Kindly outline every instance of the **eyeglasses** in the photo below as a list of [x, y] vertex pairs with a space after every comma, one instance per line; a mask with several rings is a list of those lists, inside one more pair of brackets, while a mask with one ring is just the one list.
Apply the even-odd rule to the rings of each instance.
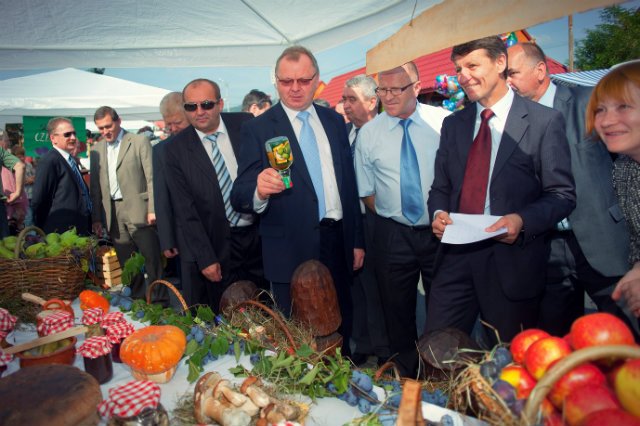
[[66, 138], [70, 138], [72, 136], [76, 136], [76, 131], [68, 131], [70, 132], [58, 133], [54, 133], [57, 135], [61, 135], [65, 137]]
[[198, 103], [191, 102], [187, 103], [184, 103], [183, 108], [184, 106], [185, 111], [189, 112], [193, 112], [197, 110], [198, 106], [198, 105], [204, 110], [210, 110], [214, 108], [220, 101], [215, 101], [207, 100], [198, 104]]
[[280, 79], [280, 78], [276, 76], [276, 78], [279, 84], [280, 84], [284, 87], [290, 87], [294, 85], [294, 83], [296, 83], [300, 86], [308, 86], [313, 80], [316, 77], [317, 73], [316, 71], [310, 78], [288, 79]]
[[397, 96], [404, 92], [407, 89], [417, 82], [412, 82], [407, 85], [403, 87], [397, 88], [398, 87], [388, 88], [382, 88], [378, 87], [375, 91], [378, 96], [385, 96], [390, 93], [393, 96]]

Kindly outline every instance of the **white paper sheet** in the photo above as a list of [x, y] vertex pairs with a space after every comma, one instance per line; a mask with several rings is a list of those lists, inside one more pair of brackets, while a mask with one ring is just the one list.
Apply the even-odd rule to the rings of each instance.
[[484, 240], [503, 234], [507, 232], [507, 228], [501, 228], [497, 231], [493, 232], [486, 232], [485, 229], [495, 223], [501, 216], [469, 214], [451, 213], [450, 216], [453, 223], [446, 226], [442, 239], [442, 243], [453, 244], [466, 244]]

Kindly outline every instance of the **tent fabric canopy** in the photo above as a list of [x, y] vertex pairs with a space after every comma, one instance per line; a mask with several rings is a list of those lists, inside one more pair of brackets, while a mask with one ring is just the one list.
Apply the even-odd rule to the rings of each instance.
[[203, 66], [272, 66], [284, 47], [300, 43], [316, 53], [376, 31], [380, 28], [398, 22], [404, 22], [436, 3], [439, 0], [361, 0], [350, 2], [339, 0], [325, 0], [317, 2], [289, 0], [194, 0], [182, 5], [174, 0], [111, 0], [106, 3], [76, 0], [45, 1], [41, 0], [22, 0], [3, 7], [3, 29], [0, 35], [0, 69], [31, 69], [77, 67], [180, 67]]
[[598, 70], [584, 71], [553, 75], [549, 76], [555, 83], [570, 86], [577, 86], [575, 85], [592, 87], [596, 85], [602, 77], [604, 77], [609, 71], [609, 69], [602, 69]]
[[88, 121], [92, 121], [95, 110], [102, 105], [107, 105], [116, 109], [120, 115], [129, 119], [152, 119], [160, 117], [159, 103], [169, 90], [75, 69], [69, 68], [60, 70], [0, 81], [0, 124], [22, 122], [22, 116], [71, 116], [86, 117]]

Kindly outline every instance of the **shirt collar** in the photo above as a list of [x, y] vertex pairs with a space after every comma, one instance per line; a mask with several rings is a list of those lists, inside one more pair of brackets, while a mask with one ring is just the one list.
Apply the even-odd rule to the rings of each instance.
[[66, 151], [61, 149], [55, 145], [52, 145], [52, 147], [60, 153], [64, 159], [68, 162], [71, 157], [71, 155]]
[[[419, 112], [420, 107], [420, 103], [416, 100], [416, 105], [413, 113], [406, 119], [410, 119], [413, 125], [419, 125], [423, 122]], [[393, 116], [387, 114], [389, 121], [389, 129], [391, 129], [398, 125], [400, 125], [400, 121], [404, 119], [399, 117]]]
[[221, 116], [220, 118], [220, 122], [218, 127], [215, 131], [208, 134], [194, 128], [199, 137], [201, 141], [207, 136], [216, 132], [218, 132], [222, 134], [227, 134], [227, 130], [223, 120]]
[[300, 111], [294, 110], [288, 107], [283, 103], [281, 101], [281, 105], [290, 121], [291, 122], [293, 123], [295, 119], [296, 119], [299, 112], [304, 111], [308, 111], [310, 115], [314, 117], [319, 120], [317, 113], [312, 103], [309, 107], [305, 109]]
[[[509, 86], [507, 93], [497, 102], [490, 108], [493, 112], [496, 117], [503, 122], [506, 122], [507, 118], [515, 96], [513, 91]], [[477, 108], [476, 119], [479, 119], [481, 113], [485, 108], [479, 103], [477, 103]]]
[[553, 108], [553, 104], [555, 97], [556, 92], [557, 90], [556, 85], [552, 82], [551, 81], [547, 89], [543, 95], [538, 101], [539, 104], [546, 106], [550, 108]]

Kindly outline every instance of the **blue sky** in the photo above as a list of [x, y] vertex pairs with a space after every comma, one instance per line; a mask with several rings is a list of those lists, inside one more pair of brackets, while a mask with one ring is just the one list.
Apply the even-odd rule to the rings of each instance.
[[[258, 67], [254, 68], [159, 68], [127, 69], [109, 68], [104, 74], [181, 92], [184, 85], [193, 79], [203, 77], [218, 81], [227, 107], [240, 106], [243, 96], [252, 89], [258, 89], [275, 96], [275, 90], [271, 80], [271, 69], [267, 67]], [[370, 36], [349, 42], [341, 46], [317, 54], [322, 80], [328, 83], [333, 77], [365, 65], [366, 51], [395, 32], [402, 25], [398, 24], [380, 29]], [[563, 63], [568, 62], [568, 20], [567, 17], [529, 28], [529, 32], [537, 41], [547, 55]], [[574, 38], [576, 42], [584, 38], [587, 29], [593, 29], [600, 21], [599, 17], [601, 9], [574, 15]], [[0, 71], [0, 80], [34, 73], [36, 71]], [[624, 8], [640, 8], [640, 0], [623, 3]]]

